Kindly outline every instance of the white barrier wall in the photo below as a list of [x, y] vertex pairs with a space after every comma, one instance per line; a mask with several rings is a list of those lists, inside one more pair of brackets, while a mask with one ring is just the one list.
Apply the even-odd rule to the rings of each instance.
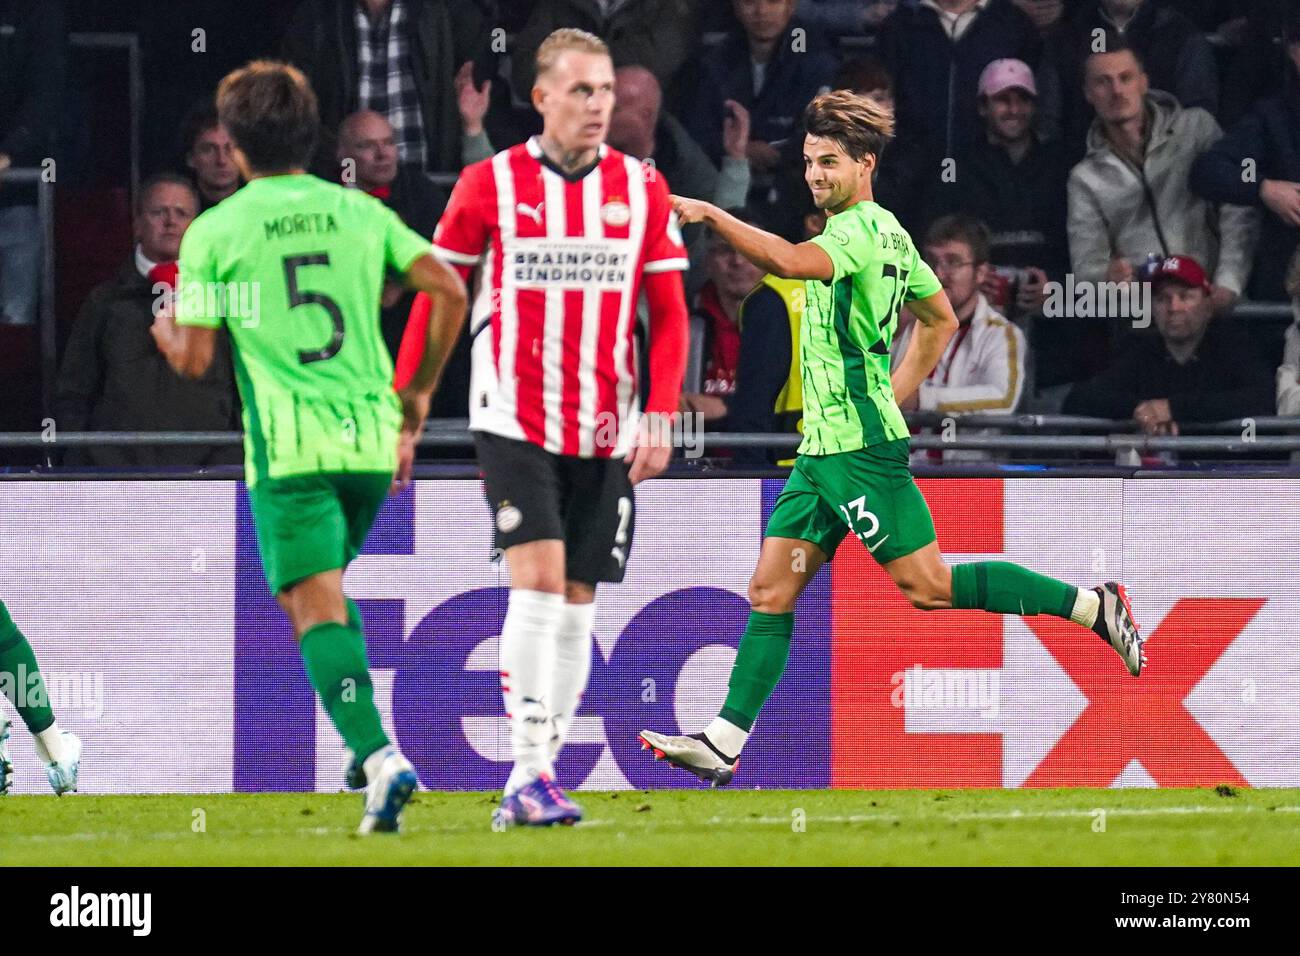
[[[789, 669], [765, 711], [734, 785], [771, 787], [1300, 785], [1300, 586], [1293, 581], [1300, 548], [1300, 482], [1279, 480], [957, 479], [922, 481], [948, 560], [1012, 560], [1081, 585], [1114, 578], [1126, 582], [1149, 644], [1150, 669], [1136, 681], [1096, 636], [1052, 617], [1002, 618], [978, 612], [920, 613], [901, 599], [861, 546], [850, 538], [801, 601]], [[6, 482], [0, 489], [0, 593], [35, 648], [62, 723], [86, 741], [81, 787], [87, 792], [334, 790], [341, 786], [342, 747], [307, 686], [287, 622], [264, 588], [242, 487], [214, 482]], [[693, 786], [693, 779], [644, 759], [634, 737], [639, 728], [698, 730], [720, 704], [747, 609], [743, 596], [779, 481], [662, 479], [639, 489], [636, 537], [626, 582], [599, 590], [592, 683], [558, 771], [565, 784], [599, 788]], [[508, 749], [495, 672], [496, 637], [505, 608], [504, 581], [489, 555], [489, 521], [478, 481], [426, 481], [388, 504], [345, 584], [363, 608], [378, 698], [387, 725], [429, 787], [493, 789], [505, 782]], [[19, 724], [14, 747], [18, 793], [44, 792], [44, 775]]]

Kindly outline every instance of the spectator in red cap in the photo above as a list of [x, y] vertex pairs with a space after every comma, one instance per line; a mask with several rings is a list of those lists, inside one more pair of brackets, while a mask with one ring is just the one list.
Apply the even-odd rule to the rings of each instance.
[[1151, 283], [1156, 334], [1132, 338], [1124, 352], [1098, 376], [1073, 388], [1065, 402], [1064, 413], [1118, 419], [1132, 417], [1144, 433], [1151, 435], [1177, 435], [1182, 422], [1213, 422], [1274, 413], [1273, 376], [1235, 323], [1212, 320], [1214, 313], [1210, 283], [1202, 266], [1193, 257], [1179, 255], [1159, 259], [1139, 277]]
[[[1022, 60], [1001, 59], [991, 62], [980, 74], [977, 106], [984, 123], [984, 136], [957, 156], [952, 177], [933, 176], [927, 189], [924, 219], [929, 222], [958, 212], [982, 221], [990, 231], [990, 262], [1006, 275], [1014, 275], [1010, 301], [1001, 301], [991, 285], [984, 290], [997, 305], [1005, 307], [1008, 315], [1033, 313], [1044, 304], [1044, 284], [1050, 278], [1062, 280], [1067, 269], [1065, 185], [1069, 168], [1059, 143], [1040, 141], [1035, 130], [1038, 89], [1032, 69]], [[991, 279], [999, 274], [989, 269]]]

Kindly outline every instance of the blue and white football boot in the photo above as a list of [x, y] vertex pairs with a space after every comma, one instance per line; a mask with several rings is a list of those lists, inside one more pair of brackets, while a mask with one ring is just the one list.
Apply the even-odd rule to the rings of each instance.
[[77, 791], [79, 768], [82, 752], [82, 743], [76, 735], [68, 731], [61, 731], [66, 755], [65, 760], [46, 764], [45, 769], [49, 783], [56, 795], [61, 796], [68, 793]]
[[8, 794], [12, 785], [13, 769], [8, 747], [10, 736], [11, 722], [8, 718], [0, 717], [0, 797]]
[[357, 832], [364, 834], [383, 832], [398, 832], [401, 812], [418, 787], [418, 780], [415, 770], [406, 758], [394, 748], [388, 747], [376, 778], [367, 784], [365, 795], [365, 814]]

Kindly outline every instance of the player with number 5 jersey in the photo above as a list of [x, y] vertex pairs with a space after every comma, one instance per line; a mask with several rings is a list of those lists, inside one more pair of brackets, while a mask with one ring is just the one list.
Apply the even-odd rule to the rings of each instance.
[[[798, 246], [745, 223], [708, 204], [673, 196], [681, 222], [704, 222], [746, 257], [778, 277], [804, 280], [805, 304], [800, 330], [801, 380], [804, 398], [804, 436], [791, 474], [774, 505], [749, 593], [751, 609], [720, 713], [703, 732], [687, 735], [642, 731], [641, 742], [657, 756], [718, 786], [730, 782], [757, 715], [783, 674], [789, 652], [797, 597], [848, 534], [855, 535], [918, 610], [980, 609], [999, 614], [1054, 615], [1088, 628], [1120, 655], [1131, 674], [1138, 675], [1145, 660], [1124, 587], [1113, 581], [1094, 587], [1077, 587], [1009, 562], [986, 561], [947, 565], [940, 552], [930, 511], [909, 471], [909, 431], [897, 401], [909, 398], [936, 365], [960, 324], [937, 278], [896, 218], [873, 200], [872, 176], [894, 127], [892, 113], [872, 100], [844, 90], [818, 95], [805, 110], [804, 175], [817, 206], [829, 213], [824, 233]], [[905, 356], [890, 376], [890, 348], [904, 304], [919, 323]]]
[[[212, 361], [214, 337], [223, 326], [229, 338], [244, 415], [246, 484], [269, 589], [292, 620], [308, 678], [346, 744], [367, 786], [361, 832], [393, 831], [417, 781], [414, 769], [389, 741], [375, 705], [360, 611], [342, 591], [342, 571], [360, 551], [386, 495], [407, 480], [413, 449], [443, 365], [463, 324], [466, 299], [461, 279], [432, 256], [430, 244], [372, 196], [316, 179], [304, 171], [320, 129], [316, 96], [300, 71], [284, 64], [260, 60], [228, 75], [217, 88], [217, 111], [235, 146], [234, 157], [249, 185], [196, 219], [181, 244], [177, 293], [173, 308], [160, 310], [152, 330], [160, 349], [179, 374], [200, 376]], [[382, 283], [391, 272], [430, 297], [432, 317], [422, 361], [400, 394], [392, 388], [393, 367], [380, 331], [379, 308]]]

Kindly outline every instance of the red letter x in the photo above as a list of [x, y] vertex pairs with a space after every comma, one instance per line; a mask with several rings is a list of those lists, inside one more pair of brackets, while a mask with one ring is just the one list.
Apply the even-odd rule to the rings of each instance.
[[1246, 780], [1185, 707], [1182, 701], [1266, 602], [1261, 599], [1192, 598], [1179, 600], [1146, 642], [1150, 665], [1138, 680], [1129, 676], [1109, 646], [1067, 621], [1041, 616], [1024, 619], [1090, 702], [1025, 782], [1025, 786], [1109, 786], [1132, 760], [1138, 759], [1160, 786], [1205, 786], [1223, 782], [1247, 786]]

